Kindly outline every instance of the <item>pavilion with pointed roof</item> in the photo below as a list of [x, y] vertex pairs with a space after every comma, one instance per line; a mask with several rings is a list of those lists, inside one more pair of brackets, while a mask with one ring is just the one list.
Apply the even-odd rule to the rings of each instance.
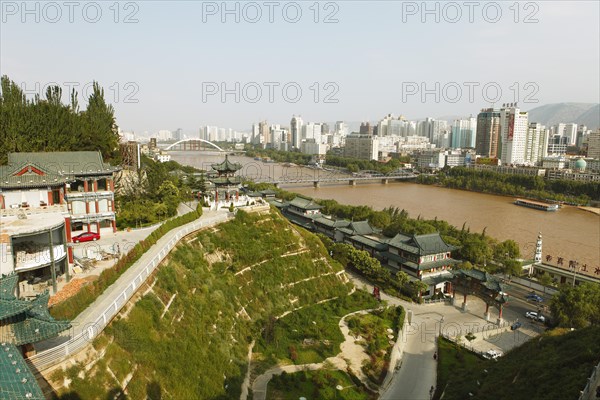
[[207, 179], [215, 186], [214, 195], [215, 202], [217, 205], [220, 199], [226, 202], [235, 201], [239, 200], [239, 193], [242, 182], [241, 176], [235, 176], [236, 172], [242, 168], [242, 164], [231, 162], [228, 158], [227, 154], [224, 161], [220, 163], [212, 164], [211, 167], [216, 175]]
[[50, 314], [48, 310], [49, 295], [47, 291], [31, 300], [18, 299], [15, 295], [18, 278], [18, 274], [12, 274], [0, 277], [0, 399], [45, 399], [32, 372], [22, 356], [32, 349], [32, 344], [55, 337], [64, 331], [68, 330], [71, 326], [70, 321], [57, 321]]

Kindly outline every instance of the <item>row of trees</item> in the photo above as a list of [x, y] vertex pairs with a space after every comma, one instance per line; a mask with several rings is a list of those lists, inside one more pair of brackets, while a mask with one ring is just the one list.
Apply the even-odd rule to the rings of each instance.
[[44, 99], [37, 94], [29, 100], [20, 86], [6, 76], [1, 76], [0, 81], [0, 164], [6, 163], [8, 152], [64, 151], [85, 150], [100, 150], [107, 161], [118, 159], [118, 131], [112, 106], [106, 103], [103, 90], [95, 81], [85, 110], [81, 111], [77, 98], [77, 92], [70, 93], [70, 104], [62, 103], [63, 92], [60, 86], [48, 86]]
[[485, 228], [481, 233], [473, 232], [465, 224], [459, 229], [445, 221], [436, 219], [426, 220], [420, 217], [410, 218], [406, 210], [391, 206], [380, 211], [376, 211], [368, 206], [353, 206], [340, 204], [334, 200], [318, 200], [323, 207], [323, 213], [333, 215], [339, 218], [358, 220], [367, 220], [374, 226], [381, 229], [386, 236], [392, 237], [399, 233], [409, 234], [426, 234], [438, 232], [447, 243], [459, 247], [454, 256], [467, 262], [462, 267], [471, 268], [475, 265], [484, 267], [491, 271], [501, 270], [506, 274], [519, 274], [521, 265], [515, 259], [521, 256], [518, 244], [511, 239], [501, 242], [487, 235]]
[[417, 182], [425, 184], [436, 184], [446, 187], [491, 193], [504, 195], [523, 196], [544, 200], [549, 199], [560, 201], [573, 202], [586, 205], [590, 199], [600, 199], [600, 183], [567, 180], [547, 180], [539, 176], [533, 176], [506, 174], [490, 171], [484, 171], [463, 167], [455, 167], [442, 170], [435, 176], [428, 176], [422, 175], [417, 178]]
[[203, 177], [195, 180], [192, 175], [182, 175], [172, 174], [173, 171], [196, 172], [193, 167], [185, 167], [173, 161], [165, 163], [156, 162], [143, 155], [140, 170], [136, 172], [125, 171], [118, 184], [120, 189], [116, 198], [119, 215], [117, 221], [119, 228], [141, 226], [158, 222], [177, 214], [177, 209], [180, 203], [193, 201], [193, 192], [206, 191], [206, 183]]
[[351, 172], [357, 172], [361, 170], [370, 170], [377, 171], [384, 174], [390, 173], [403, 166], [403, 163], [410, 162], [410, 156], [392, 159], [386, 163], [379, 162], [374, 160], [366, 160], [342, 157], [328, 154], [326, 160], [327, 165], [339, 167], [348, 169]]
[[600, 325], [600, 285], [592, 283], [584, 283], [574, 287], [569, 285], [565, 285], [561, 286], [558, 293], [553, 296], [550, 307], [556, 323], [560, 326], [568, 328], [582, 328], [591, 325]]
[[277, 162], [282, 162], [293, 163], [301, 165], [308, 165], [312, 158], [311, 155], [302, 153], [298, 151], [282, 151], [271, 149], [263, 149], [259, 146], [252, 145], [248, 144], [245, 148], [247, 157], [268, 157]]

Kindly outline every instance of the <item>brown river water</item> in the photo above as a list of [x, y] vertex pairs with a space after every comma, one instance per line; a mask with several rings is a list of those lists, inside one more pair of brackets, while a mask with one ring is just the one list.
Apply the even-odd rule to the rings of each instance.
[[[600, 215], [572, 207], [565, 207], [556, 212], [547, 212], [514, 205], [514, 198], [438, 187], [405, 182], [394, 182], [386, 185], [377, 183], [359, 183], [355, 186], [344, 184], [324, 184], [317, 189], [310, 184], [282, 184], [282, 189], [321, 199], [333, 199], [343, 204], [356, 205], [367, 205], [379, 210], [389, 206], [395, 206], [406, 210], [414, 219], [419, 215], [427, 219], [439, 218], [461, 228], [464, 222], [474, 232], [481, 232], [485, 227], [487, 234], [500, 240], [513, 239], [520, 245], [523, 258], [532, 260], [538, 231], [543, 234], [543, 256], [552, 255], [554, 259], [564, 257], [566, 266], [569, 260], [576, 260], [593, 268], [600, 267]], [[285, 177], [318, 177], [332, 173], [301, 167], [286, 167], [280, 164], [262, 162], [243, 156], [229, 156], [231, 161], [239, 162], [243, 167], [240, 174], [250, 178], [269, 179], [281, 179]], [[214, 152], [194, 152], [172, 151], [173, 160], [200, 168], [210, 169], [210, 164], [222, 161], [224, 156]]]

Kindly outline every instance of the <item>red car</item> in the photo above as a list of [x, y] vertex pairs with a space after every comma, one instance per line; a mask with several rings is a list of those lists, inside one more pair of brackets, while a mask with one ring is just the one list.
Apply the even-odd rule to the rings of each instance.
[[83, 233], [73, 237], [72, 239], [74, 243], [84, 242], [91, 241], [95, 241], [99, 239], [100, 239], [100, 234], [93, 232], [87, 232]]

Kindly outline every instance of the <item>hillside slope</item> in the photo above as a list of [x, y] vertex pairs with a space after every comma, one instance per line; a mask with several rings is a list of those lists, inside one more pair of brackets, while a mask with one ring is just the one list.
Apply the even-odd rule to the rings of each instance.
[[[331, 261], [318, 238], [292, 225], [275, 210], [262, 215], [239, 212], [234, 220], [186, 238], [170, 255], [168, 260], [157, 272], [155, 284], [142, 289], [145, 293], [126, 315], [112, 322], [108, 329], [95, 341], [94, 348], [105, 357], [97, 357], [91, 352], [88, 360], [52, 377], [53, 382], [71, 381], [69, 387], [58, 390], [59, 398], [91, 399], [109, 391], [111, 395], [125, 392], [129, 398], [147, 398], [216, 399], [239, 398], [241, 385], [247, 370], [248, 345], [279, 316], [294, 309], [339, 296], [346, 296], [351, 288], [341, 266]], [[89, 363], [100, 358], [94, 366]]]
[[591, 103], [557, 103], [553, 104], [549, 104], [537, 107], [529, 110], [529, 121], [534, 122], [538, 122], [548, 127], [560, 123], [571, 123], [584, 124], [590, 129], [595, 129], [600, 127], [600, 105]]

